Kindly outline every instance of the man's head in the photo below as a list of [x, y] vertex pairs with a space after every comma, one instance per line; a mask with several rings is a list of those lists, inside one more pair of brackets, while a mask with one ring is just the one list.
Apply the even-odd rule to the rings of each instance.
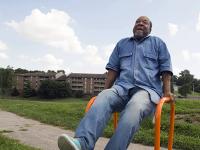
[[149, 18], [145, 16], [142, 16], [137, 19], [133, 28], [133, 33], [135, 38], [139, 40], [145, 37], [150, 34], [152, 26], [152, 24]]

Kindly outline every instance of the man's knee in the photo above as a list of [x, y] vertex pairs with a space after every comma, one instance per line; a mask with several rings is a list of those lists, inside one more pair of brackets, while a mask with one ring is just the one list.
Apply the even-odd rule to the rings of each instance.
[[101, 93], [99, 93], [94, 103], [96, 107], [97, 106], [98, 108], [98, 104], [99, 105], [107, 107], [111, 107], [113, 110], [115, 107], [118, 108], [118, 105], [122, 103], [120, 98], [118, 94], [117, 93], [116, 89], [112, 88], [108, 89], [103, 90]]
[[113, 88], [109, 88], [111, 89], [106, 89], [99, 93], [97, 97], [107, 97], [107, 98], [111, 97], [116, 96], [116, 92], [117, 93], [115, 89]]
[[95, 100], [93, 105], [97, 106], [98, 107], [103, 105], [107, 105], [108, 101], [109, 103], [108, 98], [109, 100], [112, 96], [112, 90], [110, 89], [106, 89], [104, 90], [98, 94]]

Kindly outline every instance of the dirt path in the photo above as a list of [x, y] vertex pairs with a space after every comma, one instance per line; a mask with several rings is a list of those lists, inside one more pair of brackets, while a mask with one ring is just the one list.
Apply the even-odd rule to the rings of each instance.
[[[44, 124], [34, 120], [24, 118], [12, 113], [3, 111], [0, 110], [0, 131], [8, 131], [3, 134], [12, 138], [17, 139], [21, 141], [21, 143], [25, 143], [26, 145], [30, 145], [34, 147], [39, 148], [43, 150], [59, 150], [57, 146], [57, 139], [60, 134], [65, 133], [66, 133], [72, 136], [74, 135], [74, 132], [49, 125]], [[153, 147], [144, 146], [139, 144], [130, 144], [128, 150], [153, 150]], [[100, 138], [96, 144], [95, 149], [96, 150], [103, 150], [108, 140], [107, 138]]]

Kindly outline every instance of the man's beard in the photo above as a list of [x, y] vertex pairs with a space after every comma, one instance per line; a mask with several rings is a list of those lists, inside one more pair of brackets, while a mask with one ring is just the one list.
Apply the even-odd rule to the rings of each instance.
[[134, 38], [138, 39], [139, 40], [147, 36], [149, 33], [146, 32], [142, 30], [137, 30], [135, 31], [134, 32]]

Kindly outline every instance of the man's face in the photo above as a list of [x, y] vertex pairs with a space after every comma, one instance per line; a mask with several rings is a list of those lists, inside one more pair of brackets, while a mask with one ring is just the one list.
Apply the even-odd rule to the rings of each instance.
[[145, 16], [142, 16], [140, 17], [136, 20], [135, 25], [133, 29], [133, 33], [135, 38], [137, 39], [141, 39], [147, 36], [151, 31], [151, 27], [150, 23], [151, 25], [149, 18]]

